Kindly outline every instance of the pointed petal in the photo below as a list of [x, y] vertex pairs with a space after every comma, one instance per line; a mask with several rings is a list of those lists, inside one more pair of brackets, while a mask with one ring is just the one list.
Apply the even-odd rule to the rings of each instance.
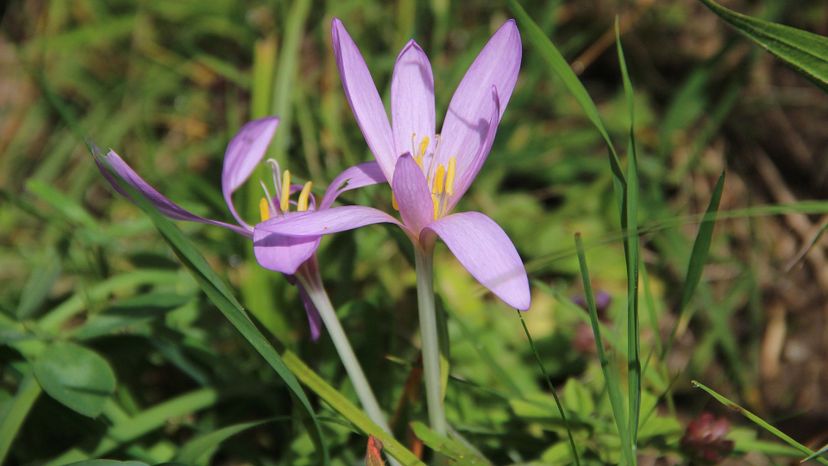
[[256, 230], [285, 236], [312, 237], [350, 230], [377, 223], [392, 223], [402, 226], [396, 219], [381, 211], [373, 208], [360, 206], [343, 206], [321, 210], [299, 213], [283, 218], [275, 218], [257, 225]]
[[520, 36], [514, 20], [509, 20], [496, 31], [471, 65], [455, 91], [451, 101], [442, 127], [440, 144], [438, 148], [438, 162], [444, 163], [451, 157], [458, 157], [458, 173], [461, 158], [474, 156], [483, 143], [488, 127], [489, 116], [491, 112], [491, 87], [495, 87], [498, 91], [500, 107], [497, 122], [499, 123], [516, 83], [522, 55]]
[[232, 202], [232, 193], [248, 179], [262, 159], [279, 123], [279, 119], [275, 117], [268, 117], [257, 120], [251, 121], [244, 125], [228, 144], [225, 154], [222, 172], [222, 189], [225, 201], [233, 216], [240, 224], [249, 228], [248, 224], [241, 219]]
[[322, 325], [321, 316], [304, 288], [301, 284], [297, 284], [301, 300], [306, 311], [309, 325], [311, 340], [315, 342], [320, 338]]
[[509, 305], [520, 310], [527, 310], [530, 305], [530, 294], [527, 275], [523, 264], [513, 244], [504, 231], [490, 218], [478, 212], [464, 212], [443, 217], [427, 227], [423, 234], [435, 233], [440, 237], [465, 268], [482, 284]]
[[[95, 162], [103, 175], [116, 191], [130, 200], [130, 195], [121, 186], [115, 174], [138, 191], [156, 207], [161, 213], [170, 218], [178, 220], [191, 221], [219, 226], [249, 237], [251, 232], [241, 227], [223, 222], [202, 217], [192, 213], [165, 197], [136, 173], [119, 155], [111, 151], [104, 156], [95, 158]], [[115, 173], [110, 172], [110, 167]]]
[[434, 209], [431, 194], [428, 188], [427, 181], [422, 171], [410, 154], [406, 153], [398, 159], [394, 173], [392, 185], [392, 189], [398, 205], [403, 222], [411, 231], [417, 234], [434, 219]]
[[398, 56], [393, 73], [391, 85], [391, 101], [392, 123], [394, 139], [395, 156], [408, 152], [416, 156], [423, 138], [428, 137], [430, 141], [434, 142], [435, 122], [434, 83], [431, 65], [427, 56], [421, 48], [415, 41], [411, 40], [402, 50]]
[[449, 212], [457, 204], [474, 180], [488, 157], [497, 131], [500, 108], [497, 90], [492, 87], [490, 100], [489, 113], [486, 122], [481, 127], [485, 132], [478, 145], [477, 136], [467, 133], [471, 138], [468, 147], [476, 146], [475, 153], [467, 152], [457, 157], [457, 172], [453, 192], [448, 201], [448, 208]]
[[368, 162], [353, 166], [345, 170], [333, 180], [326, 191], [320, 205], [319, 209], [326, 209], [330, 207], [339, 195], [347, 191], [370, 185], [382, 183], [387, 181], [382, 171], [376, 162]]
[[345, 94], [360, 128], [372, 153], [382, 169], [387, 179], [391, 179], [396, 157], [393, 148], [393, 141], [391, 129], [386, 112], [380, 97], [366, 64], [358, 48], [339, 19], [334, 18], [332, 24], [332, 40], [334, 52]]
[[318, 248], [321, 238], [317, 236], [287, 236], [272, 234], [257, 227], [254, 230], [253, 236], [254, 246], [254, 253], [258, 263], [264, 268], [291, 275], [295, 273], [298, 267], [310, 258]]

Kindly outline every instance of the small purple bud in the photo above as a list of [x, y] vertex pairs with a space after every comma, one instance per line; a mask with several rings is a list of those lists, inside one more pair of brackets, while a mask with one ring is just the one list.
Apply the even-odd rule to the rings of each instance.
[[681, 440], [682, 449], [692, 457], [707, 464], [715, 464], [721, 461], [731, 453], [734, 447], [734, 442], [725, 438], [730, 430], [730, 422], [723, 417], [717, 417], [711, 413], [705, 412], [688, 424], [685, 433]]
[[[608, 319], [607, 313], [612, 300], [611, 295], [603, 290], [599, 290], [595, 295], [595, 302], [597, 314], [599, 319], [606, 322]], [[571, 298], [573, 303], [588, 311], [588, 307], [586, 299], [584, 295], [576, 295]]]

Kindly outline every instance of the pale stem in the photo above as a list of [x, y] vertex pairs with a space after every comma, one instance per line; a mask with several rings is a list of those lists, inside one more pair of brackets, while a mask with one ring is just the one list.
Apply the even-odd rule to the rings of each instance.
[[318, 269], [314, 263], [307, 267], [303, 265], [296, 276], [305, 288], [308, 296], [318, 310], [324, 325], [331, 338], [363, 408], [370, 419], [388, 433], [392, 434], [384, 415], [381, 409], [343, 329], [327, 294], [322, 284]]
[[443, 405], [440, 366], [440, 354], [437, 321], [433, 285], [433, 241], [426, 244], [415, 244], [415, 260], [420, 328], [421, 332], [423, 370], [426, 389], [426, 398], [431, 429], [440, 435], [447, 435], [448, 428]]

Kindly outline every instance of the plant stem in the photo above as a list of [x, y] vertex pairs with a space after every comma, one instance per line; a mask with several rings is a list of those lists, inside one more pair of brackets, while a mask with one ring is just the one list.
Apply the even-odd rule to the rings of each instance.
[[448, 427], [444, 411], [441, 386], [439, 342], [433, 285], [433, 242], [428, 244], [415, 244], [415, 260], [419, 314], [422, 344], [422, 356], [424, 377], [426, 388], [426, 397], [430, 426], [435, 433], [445, 436], [448, 432]]
[[325, 326], [331, 338], [363, 408], [370, 419], [388, 433], [392, 433], [381, 409], [343, 329], [322, 283], [316, 263], [303, 265], [296, 277], [304, 287], [309, 297], [318, 311]]

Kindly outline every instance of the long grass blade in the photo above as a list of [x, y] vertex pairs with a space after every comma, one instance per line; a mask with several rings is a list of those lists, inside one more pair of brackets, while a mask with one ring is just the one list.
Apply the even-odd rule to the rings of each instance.
[[[118, 177], [116, 171], [110, 170], [113, 175], [135, 203], [148, 215], [164, 239], [194, 278], [208, 298], [265, 360], [284, 382], [308, 414], [314, 426], [316, 440], [319, 442], [321, 458], [326, 465], [329, 461], [328, 454], [321, 428], [310, 402], [293, 374], [284, 363], [278, 353], [256, 326], [236, 299], [228, 285], [216, 274], [195, 247], [172, 222], [157, 211], [154, 207], [142, 194]], [[93, 156], [99, 157], [97, 148], [90, 146]]]
[[[629, 445], [630, 434], [629, 430], [617, 373], [613, 371], [606, 353], [601, 335], [601, 329], [596, 307], [593, 290], [585, 255], [583, 243], [580, 233], [576, 233], [575, 240], [581, 276], [592, 328], [601, 367], [604, 377], [616, 426], [623, 445]], [[630, 448], [622, 448], [626, 465], [631, 466], [635, 464], [635, 459]]]
[[578, 452], [567, 416], [565, 410], [547, 373], [521, 312], [516, 311], [521, 323], [523, 329], [542, 375], [552, 395], [567, 432], [571, 453], [576, 465], [580, 465], [580, 460]]
[[724, 406], [737, 411], [754, 423], [786, 443], [799, 450], [810, 457], [812, 456], [821, 464], [828, 465], [828, 460], [819, 456], [815, 452], [778, 429], [771, 425], [755, 414], [712, 389], [701, 383], [695, 380], [691, 382], [694, 387], [702, 389]]
[[31, 370], [27, 368], [19, 386], [16, 394], [3, 411], [0, 418], [0, 464], [3, 464], [13, 441], [32, 407], [42, 391], [42, 390]]

